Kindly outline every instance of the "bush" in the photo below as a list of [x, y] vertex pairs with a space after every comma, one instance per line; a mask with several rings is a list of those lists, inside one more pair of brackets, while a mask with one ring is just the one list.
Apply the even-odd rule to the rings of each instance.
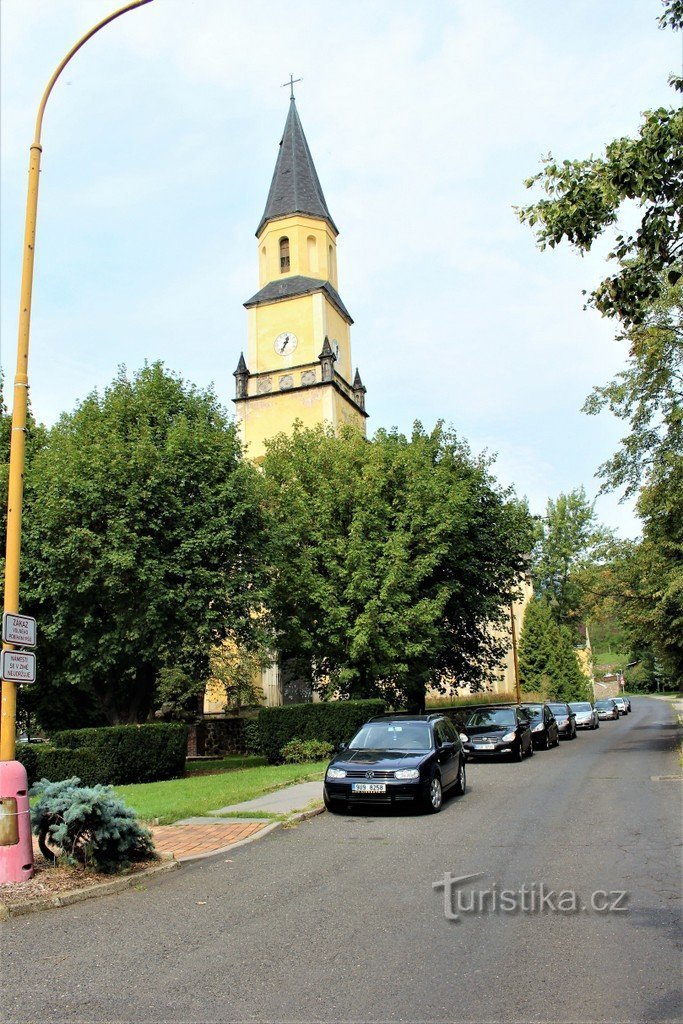
[[281, 763], [281, 749], [293, 739], [325, 741], [335, 747], [343, 740], [349, 740], [360, 726], [369, 719], [384, 713], [385, 705], [381, 699], [366, 700], [349, 700], [267, 707], [260, 710], [258, 720], [262, 751], [271, 764]]
[[247, 754], [261, 754], [262, 750], [260, 730], [258, 718], [254, 717], [244, 721], [242, 731], [242, 735], [244, 746], [244, 752]]
[[334, 748], [330, 742], [315, 740], [302, 740], [295, 738], [287, 743], [280, 752], [281, 761], [292, 764], [299, 764], [314, 761], [329, 760]]
[[183, 776], [187, 749], [187, 726], [179, 723], [149, 723], [145, 724], [68, 730], [55, 733], [52, 738], [55, 745], [73, 750], [85, 750], [94, 757], [97, 768], [97, 777], [92, 781], [105, 784], [118, 785], [149, 782]]
[[55, 860], [55, 848], [58, 857], [71, 864], [77, 864], [110, 873], [129, 867], [130, 862], [157, 859], [150, 832], [136, 821], [135, 812], [114, 795], [113, 787], [97, 785], [91, 788], [81, 786], [79, 778], [75, 777], [53, 783], [44, 778], [32, 788], [31, 795], [39, 798], [31, 809], [32, 831], [37, 836], [41, 851], [48, 861]]

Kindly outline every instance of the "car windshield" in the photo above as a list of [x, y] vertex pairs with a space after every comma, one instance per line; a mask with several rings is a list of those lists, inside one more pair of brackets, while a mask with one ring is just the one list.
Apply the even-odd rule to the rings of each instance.
[[516, 726], [515, 712], [509, 709], [493, 709], [491, 710], [479, 710], [472, 713], [467, 721], [466, 726], [474, 728], [492, 726]]
[[610, 709], [612, 705], [612, 702], [608, 700], [598, 700], [596, 703], [596, 708], [605, 709]]
[[591, 704], [587, 702], [574, 702], [569, 704], [573, 710], [581, 712], [591, 712], [592, 708]]
[[407, 722], [403, 723], [393, 722], [373, 722], [365, 724], [354, 737], [348, 746], [352, 749], [397, 750], [422, 752], [432, 749], [432, 742], [430, 729], [426, 722]]
[[562, 715], [567, 716], [567, 706], [564, 704], [560, 704], [552, 703], [548, 705], [552, 711], [555, 716]]
[[532, 718], [538, 718], [542, 716], [543, 707], [540, 703], [536, 705], [525, 705], [524, 708]]

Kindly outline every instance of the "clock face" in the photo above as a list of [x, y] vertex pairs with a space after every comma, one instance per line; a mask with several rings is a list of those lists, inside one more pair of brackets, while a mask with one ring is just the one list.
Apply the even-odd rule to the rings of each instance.
[[274, 344], [275, 352], [279, 355], [289, 355], [294, 351], [298, 343], [296, 335], [291, 332], [283, 332], [276, 337]]

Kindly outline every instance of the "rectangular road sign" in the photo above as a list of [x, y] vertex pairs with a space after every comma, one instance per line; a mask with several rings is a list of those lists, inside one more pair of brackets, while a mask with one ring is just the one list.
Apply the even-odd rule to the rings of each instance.
[[2, 628], [2, 641], [24, 647], [34, 647], [36, 644], [36, 620], [32, 617], [9, 613], [3, 613]]
[[3, 680], [25, 683], [34, 683], [36, 679], [36, 655], [30, 652], [10, 651], [4, 650], [2, 654], [0, 665], [0, 674]]

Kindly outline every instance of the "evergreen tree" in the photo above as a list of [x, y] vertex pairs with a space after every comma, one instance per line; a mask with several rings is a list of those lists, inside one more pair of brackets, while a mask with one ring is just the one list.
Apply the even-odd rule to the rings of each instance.
[[558, 626], [545, 599], [530, 601], [526, 611], [518, 648], [521, 688], [526, 692], [541, 695], [545, 698], [565, 701], [587, 699], [588, 691], [588, 681], [581, 669], [573, 646], [569, 628]]

